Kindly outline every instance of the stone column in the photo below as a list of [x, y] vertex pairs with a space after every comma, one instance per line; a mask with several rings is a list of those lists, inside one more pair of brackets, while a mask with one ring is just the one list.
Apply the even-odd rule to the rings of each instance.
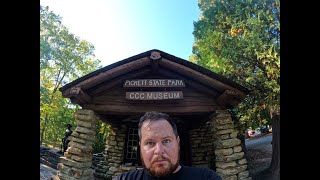
[[94, 179], [93, 176], [93, 170], [91, 169], [92, 161], [93, 148], [92, 147], [95, 139], [95, 135], [96, 125], [99, 119], [98, 118], [93, 111], [89, 110], [81, 109], [76, 111], [74, 115], [76, 119], [77, 126], [76, 128], [69, 137], [70, 143], [69, 141], [68, 148], [62, 157], [60, 157], [60, 162], [57, 167], [58, 167], [58, 175], [61, 180], [90, 180]]
[[199, 167], [213, 168], [212, 167], [212, 165], [210, 161], [213, 157], [214, 153], [213, 144], [213, 132], [210, 128], [209, 123], [204, 125], [199, 128], [195, 129], [189, 131], [190, 142], [192, 154], [192, 158], [191, 160], [192, 166]]
[[214, 146], [215, 150], [216, 164], [216, 172], [221, 176], [223, 180], [242, 180], [251, 179], [247, 170], [247, 161], [244, 156], [244, 152], [242, 150], [241, 145], [241, 141], [237, 137], [237, 132], [234, 128], [234, 124], [233, 123], [230, 115], [227, 110], [218, 110], [211, 117], [213, 120], [213, 127], [215, 139]]
[[97, 164], [97, 166], [95, 169], [96, 172], [94, 174], [96, 179], [112, 179], [112, 177], [120, 174], [123, 172], [121, 168], [120, 167], [124, 160], [125, 142], [127, 127], [124, 125], [119, 126], [121, 127], [116, 127], [111, 125], [111, 130], [106, 141], [106, 146], [104, 154], [105, 158], [105, 160]]

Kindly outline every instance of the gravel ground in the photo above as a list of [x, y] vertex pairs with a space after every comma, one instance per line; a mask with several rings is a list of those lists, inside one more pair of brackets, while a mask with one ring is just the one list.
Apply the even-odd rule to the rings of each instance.
[[270, 165], [272, 156], [272, 135], [271, 133], [269, 134], [263, 135], [252, 138], [246, 140], [246, 144], [247, 152], [245, 156], [246, 156], [248, 163], [248, 170], [252, 179], [253, 180], [275, 180], [272, 176], [267, 170]]
[[270, 166], [271, 160], [271, 153], [267, 153], [263, 151], [254, 149], [252, 150], [248, 150], [246, 155], [248, 163], [248, 170], [251, 175], [254, 176], [265, 170]]

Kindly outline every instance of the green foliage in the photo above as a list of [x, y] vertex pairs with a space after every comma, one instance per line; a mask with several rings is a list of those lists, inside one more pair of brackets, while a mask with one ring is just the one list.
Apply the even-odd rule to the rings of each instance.
[[104, 152], [105, 148], [105, 146], [106, 140], [110, 131], [110, 126], [105, 124], [101, 121], [99, 121], [97, 125], [96, 131], [96, 135], [95, 141], [93, 145], [93, 153], [99, 153]]
[[67, 123], [76, 124], [73, 115], [76, 110], [80, 108], [78, 105], [72, 105], [69, 99], [63, 98], [59, 88], [68, 82], [87, 74], [99, 68], [100, 61], [96, 59], [93, 52], [95, 48], [90, 43], [77, 37], [73, 34], [69, 32], [67, 28], [61, 23], [61, 17], [55, 14], [46, 7], [40, 6], [40, 142], [58, 148], [61, 144], [61, 140], [64, 136]]
[[264, 124], [270, 124], [270, 111], [274, 109], [279, 109], [280, 105], [280, 23], [280, 4], [279, 0], [240, 0], [236, 1], [230, 0], [199, 0], [199, 6], [201, 13], [198, 21], [194, 23], [194, 32], [195, 42], [193, 48], [193, 54], [190, 58], [190, 61], [194, 62], [226, 77], [248, 88], [252, 91], [237, 108], [232, 110], [234, 114], [233, 119], [236, 125], [240, 131], [250, 126], [254, 128]]

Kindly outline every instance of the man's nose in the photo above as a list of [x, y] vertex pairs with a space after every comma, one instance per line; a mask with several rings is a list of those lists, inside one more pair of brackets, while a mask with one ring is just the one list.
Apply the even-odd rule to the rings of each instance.
[[162, 144], [160, 143], [156, 143], [155, 148], [155, 149], [154, 153], [159, 155], [164, 154], [164, 148]]

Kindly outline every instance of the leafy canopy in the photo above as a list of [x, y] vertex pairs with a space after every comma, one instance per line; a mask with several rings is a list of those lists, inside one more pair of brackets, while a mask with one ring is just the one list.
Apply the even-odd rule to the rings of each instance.
[[258, 125], [270, 123], [270, 110], [279, 109], [280, 105], [280, 12], [280, 0], [199, 0], [199, 6], [201, 13], [198, 21], [194, 22], [194, 36], [195, 40], [193, 48], [193, 53], [190, 57], [190, 61], [212, 70], [248, 88], [252, 91], [243, 102], [236, 108], [232, 109], [238, 128], [244, 130], [247, 126], [257, 127]]
[[76, 124], [73, 115], [76, 110], [80, 108], [78, 105], [74, 105], [70, 103], [69, 99], [63, 98], [61, 92], [57, 90], [68, 82], [78, 78], [95, 70], [100, 67], [100, 60], [96, 59], [94, 53], [94, 46], [90, 43], [81, 39], [70, 32], [61, 22], [62, 18], [49, 10], [49, 7], [40, 6], [40, 135], [40, 142], [56, 147], [61, 145], [61, 140], [64, 135], [66, 128], [66, 124]]

